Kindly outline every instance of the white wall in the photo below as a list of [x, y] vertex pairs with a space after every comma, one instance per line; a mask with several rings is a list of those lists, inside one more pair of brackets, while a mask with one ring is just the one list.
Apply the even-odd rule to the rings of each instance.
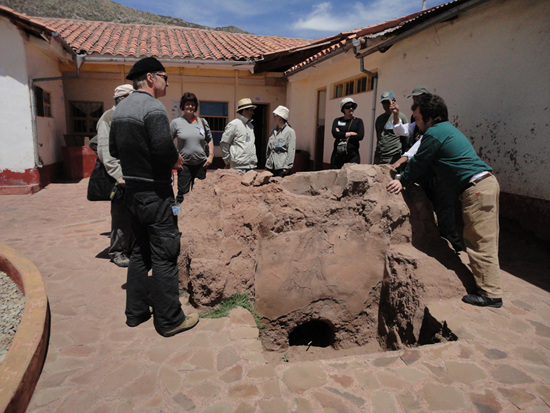
[[[61, 147], [64, 146], [64, 135], [66, 132], [66, 121], [65, 102], [63, 88], [63, 84], [61, 80], [34, 81], [34, 85], [40, 87], [45, 91], [49, 92], [51, 96], [51, 107], [52, 117], [36, 117], [36, 126], [38, 149], [39, 163], [42, 165], [49, 165], [62, 161]], [[62, 76], [59, 67], [57, 55], [54, 51], [58, 48], [58, 44], [53, 39], [51, 45], [39, 40], [26, 43], [27, 65], [28, 74], [30, 79], [45, 78], [54, 78]]]
[[28, 77], [24, 42], [17, 28], [6, 19], [0, 16], [0, 76], [0, 89], [2, 93], [2, 99], [0, 99], [0, 171], [8, 169], [13, 172], [23, 172], [34, 167], [34, 150], [29, 89], [27, 82]]
[[[323, 161], [330, 164], [330, 159], [333, 148], [334, 140], [331, 133], [331, 129], [333, 120], [343, 115], [340, 110], [340, 104], [341, 98], [332, 99], [332, 85], [337, 82], [360, 75], [359, 61], [353, 57], [351, 52], [337, 56], [329, 60], [290, 77], [287, 97], [290, 107], [290, 121], [297, 133], [297, 148], [306, 150], [313, 156], [315, 150], [314, 146], [315, 138], [317, 102], [317, 91], [323, 88], [327, 89], [326, 100], [324, 152]], [[370, 162], [372, 151], [371, 126], [373, 91], [357, 94], [351, 96], [358, 105], [354, 115], [363, 120], [365, 128], [365, 138], [360, 144], [361, 163], [366, 163]], [[377, 68], [371, 66], [368, 70]]]
[[[379, 70], [378, 96], [383, 90], [393, 89], [405, 115], [410, 115], [411, 100], [405, 98], [416, 85], [425, 85], [446, 100], [451, 121], [469, 138], [479, 154], [495, 171], [504, 192], [536, 198], [550, 200], [550, 188], [545, 167], [550, 156], [550, 148], [547, 142], [550, 112], [550, 2], [544, 0], [493, 0], [468, 12], [449, 22], [443, 23], [396, 44], [384, 54], [376, 53], [365, 58], [365, 68]], [[360, 73], [359, 61], [351, 57], [338, 57], [291, 77], [288, 90], [289, 101], [296, 105], [312, 107], [307, 112], [315, 111], [315, 88], [326, 86], [330, 96], [330, 86], [335, 82]], [[356, 116], [364, 118], [366, 129], [370, 127], [371, 92], [352, 96], [359, 104]], [[310, 124], [309, 113], [293, 125], [299, 135], [308, 136], [314, 125]], [[327, 123], [339, 114], [336, 100], [327, 103]], [[362, 163], [368, 162], [367, 132], [361, 151]], [[313, 88], [304, 95], [303, 84], [307, 84]], [[325, 143], [333, 140], [327, 127]], [[329, 161], [330, 153], [325, 144], [325, 162]], [[382, 113], [381, 105], [377, 102], [376, 115]]]

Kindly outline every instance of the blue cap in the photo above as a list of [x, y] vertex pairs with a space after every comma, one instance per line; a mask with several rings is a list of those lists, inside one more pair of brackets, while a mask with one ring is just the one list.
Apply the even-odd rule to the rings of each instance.
[[388, 100], [391, 101], [395, 99], [395, 96], [393, 91], [389, 90], [382, 92], [380, 103], [381, 102]]

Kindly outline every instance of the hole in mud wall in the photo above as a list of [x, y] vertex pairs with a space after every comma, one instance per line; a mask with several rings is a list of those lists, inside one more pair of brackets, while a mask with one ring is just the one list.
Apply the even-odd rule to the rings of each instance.
[[333, 346], [335, 339], [335, 335], [333, 327], [328, 322], [320, 320], [312, 320], [296, 327], [289, 335], [289, 346], [307, 346], [324, 347]]

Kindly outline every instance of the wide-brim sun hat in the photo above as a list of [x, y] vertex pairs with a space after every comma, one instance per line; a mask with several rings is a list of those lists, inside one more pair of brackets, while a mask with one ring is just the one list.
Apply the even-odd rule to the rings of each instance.
[[354, 111], [356, 109], [358, 105], [352, 98], [348, 97], [347, 97], [343, 99], [342, 100], [340, 103], [340, 110], [343, 111], [343, 108], [346, 104], [351, 103]]
[[237, 109], [236, 111], [238, 112], [244, 109], [251, 108], [255, 109], [256, 107], [252, 102], [250, 98], [243, 98], [239, 100], [237, 104]]
[[277, 115], [284, 119], [286, 121], [288, 120], [289, 114], [289, 110], [287, 107], [280, 105], [273, 111], [273, 114]]

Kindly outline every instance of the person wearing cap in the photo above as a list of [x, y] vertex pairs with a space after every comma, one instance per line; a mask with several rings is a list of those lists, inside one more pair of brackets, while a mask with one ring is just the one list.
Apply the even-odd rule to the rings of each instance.
[[[465, 250], [464, 242], [457, 231], [455, 213], [456, 194], [449, 189], [436, 174], [430, 173], [425, 176], [423, 180], [419, 183], [432, 203], [434, 211], [437, 217], [437, 223], [440, 234], [440, 236], [448, 240], [453, 248], [457, 253]], [[409, 143], [413, 143], [411, 147], [401, 158], [391, 165], [395, 169], [401, 168], [402, 165], [410, 160], [417, 152], [422, 140], [422, 134], [412, 116], [411, 123], [404, 124], [399, 116], [399, 107], [395, 101], [390, 106], [394, 119], [394, 132], [401, 136], [407, 136], [409, 139]], [[421, 96], [430, 95], [430, 91], [425, 86], [417, 86], [408, 97], [413, 97], [413, 104], [417, 104]]]
[[296, 140], [296, 136], [295, 132], [288, 123], [289, 109], [284, 106], [278, 106], [273, 112], [274, 119], [276, 126], [271, 133], [268, 141], [265, 167], [276, 176], [283, 177], [289, 173], [292, 168], [294, 163]]
[[478, 290], [466, 295], [461, 299], [466, 303], [477, 306], [500, 308], [503, 304], [498, 255], [499, 225], [499, 185], [489, 166], [479, 158], [469, 140], [448, 121], [448, 110], [442, 98], [436, 95], [422, 95], [413, 106], [415, 122], [423, 133], [423, 138], [417, 153], [407, 164], [405, 169], [398, 179], [391, 180], [387, 185], [387, 190], [391, 193], [398, 194], [407, 184], [421, 181], [425, 175], [433, 170], [443, 183], [461, 196], [464, 225], [463, 235], [471, 268]]
[[331, 169], [340, 169], [346, 163], [360, 163], [359, 145], [364, 136], [364, 125], [362, 119], [354, 117], [355, 110], [358, 105], [352, 98], [346, 97], [340, 101], [340, 109], [344, 116], [334, 119], [331, 131], [335, 140], [333, 150], [331, 157]]
[[[198, 313], [184, 314], [179, 299], [178, 276], [179, 272], [177, 260], [180, 250], [180, 234], [177, 223], [178, 206], [175, 201], [172, 186], [172, 168], [178, 169], [184, 163], [171, 138], [168, 115], [165, 108], [158, 98], [165, 96], [169, 78], [162, 63], [152, 56], [136, 62], [125, 78], [132, 80], [135, 91], [118, 105], [111, 122], [110, 143], [111, 155], [120, 159], [126, 189], [124, 199], [130, 211], [135, 240], [127, 273], [126, 294], [126, 324], [131, 327], [137, 326], [154, 316], [154, 325], [157, 332], [164, 337], [169, 337], [194, 327], [199, 321]], [[149, 272], [152, 268], [152, 276], [149, 280]]]
[[206, 178], [206, 169], [212, 164], [214, 156], [214, 145], [210, 128], [207, 121], [203, 118], [200, 118], [195, 114], [199, 107], [199, 101], [194, 93], [185, 92], [180, 101], [180, 108], [182, 111], [182, 116], [175, 119], [170, 123], [170, 128], [171, 134], [174, 139], [177, 148], [184, 161], [182, 167], [178, 172], [178, 180], [177, 178], [178, 190], [176, 200], [179, 204], [183, 201], [184, 197], [192, 188], [196, 178], [203, 180]]
[[243, 98], [238, 101], [237, 108], [237, 117], [227, 124], [221, 139], [220, 145], [223, 159], [227, 168], [231, 168], [246, 172], [257, 167], [257, 157], [256, 153], [254, 129], [252, 122], [252, 118], [256, 107], [249, 98]]
[[[407, 138], [398, 136], [394, 131], [393, 122], [393, 114], [389, 107], [396, 102], [394, 91], [388, 90], [382, 93], [380, 101], [384, 109], [384, 113], [377, 117], [375, 124], [375, 128], [377, 136], [377, 142], [374, 159], [374, 164], [392, 164], [398, 160], [407, 148]], [[407, 118], [399, 112], [399, 116], [403, 123], [407, 123]]]
[[[110, 245], [108, 252], [109, 257], [114, 264], [120, 267], [128, 267], [133, 240], [129, 211], [126, 207], [121, 196], [113, 196], [111, 200], [111, 222]], [[112, 117], [117, 105], [134, 91], [133, 85], [124, 84], [115, 88], [114, 93], [115, 106], [103, 113], [97, 124], [97, 141], [98, 145], [97, 150], [99, 160], [104, 165], [107, 172], [116, 182], [117, 191], [119, 194], [123, 191], [125, 184], [119, 159], [112, 156], [109, 151], [109, 137]]]
[[[408, 145], [411, 149], [417, 141], [421, 138], [422, 134], [416, 125], [411, 114], [410, 123], [404, 123], [399, 115], [399, 107], [396, 101], [393, 101], [390, 105], [390, 109], [393, 114], [393, 129], [396, 134], [400, 136], [405, 136], [409, 138]], [[418, 86], [406, 97], [413, 99], [413, 104], [417, 103], [419, 97], [425, 94], [432, 94], [425, 86]]]

